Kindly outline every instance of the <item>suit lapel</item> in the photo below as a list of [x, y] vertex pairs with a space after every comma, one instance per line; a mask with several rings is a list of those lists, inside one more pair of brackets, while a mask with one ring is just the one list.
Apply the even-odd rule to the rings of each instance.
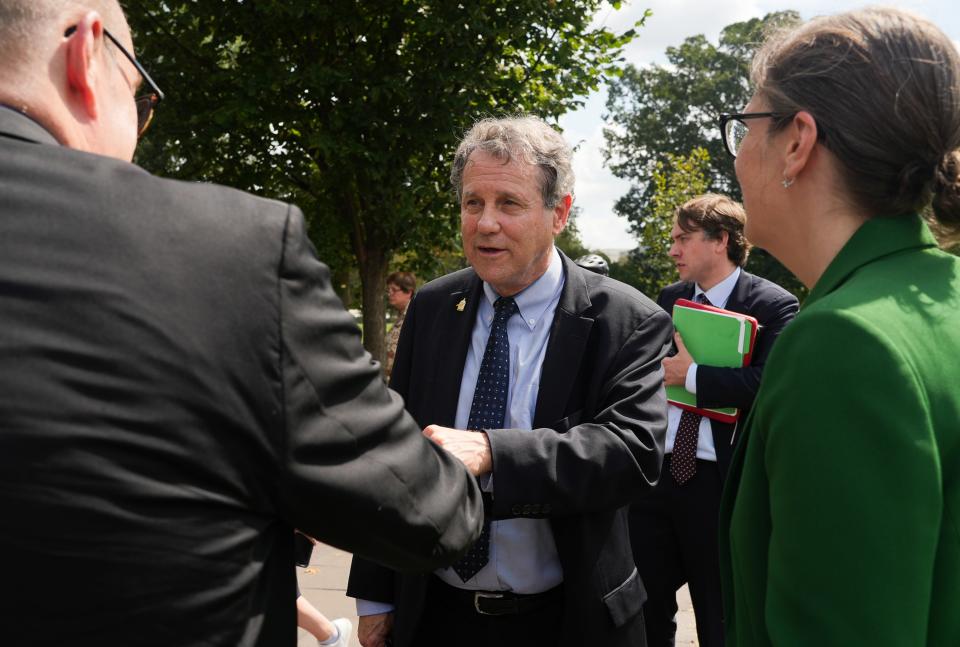
[[541, 371], [540, 382], [533, 424], [533, 428], [544, 427], [564, 417], [569, 395], [579, 372], [582, 358], [594, 320], [580, 315], [591, 305], [586, 284], [581, 269], [561, 253], [565, 276], [565, 283], [553, 320], [549, 339]]
[[[680, 299], [693, 300], [695, 295], [696, 289], [696, 284], [693, 282], [689, 282], [685, 284], [685, 285], [683, 290], [674, 301], [671, 305], [671, 310], [676, 301]], [[672, 318], [672, 312], [667, 313], [670, 314]]]
[[[673, 290], [675, 296], [664, 295], [668, 297], [663, 301], [662, 306], [667, 313], [672, 319], [673, 313], [673, 307], [678, 299], [692, 300], [695, 292], [695, 284], [692, 282], [686, 282], [681, 284], [678, 288]], [[671, 340], [671, 349], [668, 354], [671, 356], [677, 353], [676, 343]]]
[[480, 279], [475, 274], [465, 288], [451, 292], [446, 298], [446, 302], [440, 309], [431, 344], [443, 360], [436, 363], [436, 379], [434, 383], [435, 397], [433, 397], [436, 415], [431, 418], [435, 423], [451, 427], [455, 425], [456, 413], [463, 372], [480, 301], [484, 296]]
[[726, 309], [743, 314], [749, 314], [746, 310], [746, 304], [749, 298], [752, 281], [751, 280], [751, 275], [741, 269], [740, 275], [727, 301]]

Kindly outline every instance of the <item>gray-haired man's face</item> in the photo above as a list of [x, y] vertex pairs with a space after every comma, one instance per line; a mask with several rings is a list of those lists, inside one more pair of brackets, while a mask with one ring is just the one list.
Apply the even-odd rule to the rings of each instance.
[[571, 199], [566, 196], [554, 209], [544, 206], [538, 169], [533, 165], [516, 161], [506, 163], [484, 151], [474, 151], [464, 168], [461, 204], [461, 229], [465, 254], [479, 276], [503, 296], [511, 296], [523, 290], [543, 274], [549, 265], [554, 238], [566, 225]]

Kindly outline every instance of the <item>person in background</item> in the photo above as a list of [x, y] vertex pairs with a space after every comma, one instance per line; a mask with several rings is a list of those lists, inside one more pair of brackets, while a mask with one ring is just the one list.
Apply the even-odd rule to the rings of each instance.
[[[362, 349], [359, 330], [331, 288], [329, 271], [316, 257], [299, 208], [216, 185], [162, 180], [130, 162], [162, 94], [135, 55], [129, 27], [117, 0], [3, 0], [0, 6], [0, 341], [0, 640], [4, 645], [273, 646], [295, 644], [294, 527], [332, 545], [403, 570], [429, 570], [455, 562], [482, 530], [481, 491], [462, 463], [426, 439], [397, 396], [384, 386], [377, 363]], [[51, 582], [63, 603], [50, 609]]]
[[416, 286], [416, 277], [412, 272], [398, 271], [390, 274], [387, 278], [387, 295], [389, 304], [397, 311], [397, 316], [387, 338], [386, 361], [384, 368], [385, 379], [389, 382], [390, 375], [392, 370], [398, 341], [407, 308], [414, 295]]
[[338, 618], [331, 621], [301, 594], [297, 598], [296, 602], [297, 616], [297, 626], [310, 633], [321, 647], [348, 647], [352, 630], [352, 623], [346, 618]]
[[538, 117], [479, 120], [464, 137], [454, 158], [451, 179], [460, 202], [463, 249], [472, 266], [423, 285], [410, 306], [401, 336], [391, 384], [429, 437], [465, 462], [484, 485], [489, 525], [461, 561], [429, 574], [401, 573], [355, 556], [346, 593], [358, 599], [358, 634], [363, 647], [381, 647], [390, 639], [395, 647], [572, 647], [576, 646], [635, 647], [643, 644], [643, 589], [631, 552], [627, 527], [627, 505], [659, 478], [667, 413], [661, 360], [669, 348], [672, 328], [669, 316], [632, 287], [580, 268], [556, 249], [555, 238], [565, 228], [573, 199], [572, 150], [561, 135]]
[[955, 241], [960, 229], [960, 57], [955, 44], [933, 24], [910, 13], [892, 9], [866, 9], [817, 19], [767, 40], [752, 62], [754, 95], [741, 113], [721, 116], [721, 129], [743, 193], [749, 240], [773, 254], [811, 290], [799, 314], [779, 338], [768, 361], [754, 407], [734, 457], [723, 498], [720, 536], [727, 644], [732, 646], [801, 645], [939, 646], [960, 644], [960, 267], [960, 259], [939, 249], [930, 224]]
[[677, 299], [686, 299], [752, 316], [760, 323], [750, 365], [739, 369], [695, 364], [677, 333], [675, 354], [663, 360], [666, 385], [683, 386], [696, 395], [698, 407], [738, 407], [741, 411], [737, 424], [718, 421], [669, 405], [663, 474], [657, 486], [632, 506], [630, 517], [631, 539], [639, 571], [648, 595], [643, 612], [650, 647], [674, 646], [677, 614], [676, 591], [686, 582], [689, 586], [700, 647], [723, 646], [722, 606], [717, 542], [719, 502], [723, 482], [732, 455], [737, 426], [747, 416], [760, 383], [764, 365], [776, 339], [797, 313], [798, 299], [778, 285], [743, 270], [751, 247], [744, 235], [745, 212], [740, 204], [725, 196], [710, 193], [693, 198], [677, 208], [671, 235], [673, 242], [669, 250], [681, 280], [661, 290], [657, 303], [670, 314]]
[[[348, 618], [338, 618], [331, 621], [303, 596], [298, 585], [296, 602], [297, 614], [297, 626], [311, 634], [322, 647], [348, 647], [353, 626]], [[297, 531], [294, 536], [295, 544], [295, 562], [298, 567], [309, 567], [314, 547], [318, 542], [309, 536]]]

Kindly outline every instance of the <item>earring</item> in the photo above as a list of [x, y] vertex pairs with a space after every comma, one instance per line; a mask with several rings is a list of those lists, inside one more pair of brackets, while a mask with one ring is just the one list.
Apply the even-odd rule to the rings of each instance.
[[795, 179], [787, 179], [785, 176], [782, 182], [782, 186], [786, 189], [787, 189], [794, 183]]

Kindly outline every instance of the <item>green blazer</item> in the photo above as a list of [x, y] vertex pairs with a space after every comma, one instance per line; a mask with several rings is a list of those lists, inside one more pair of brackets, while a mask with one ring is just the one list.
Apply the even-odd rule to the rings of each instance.
[[761, 645], [880, 646], [960, 645], [960, 260], [937, 249], [935, 240], [920, 217], [871, 219], [859, 229], [828, 267], [791, 325], [782, 333], [768, 360], [759, 393], [733, 460], [721, 510], [720, 549], [728, 647]]

